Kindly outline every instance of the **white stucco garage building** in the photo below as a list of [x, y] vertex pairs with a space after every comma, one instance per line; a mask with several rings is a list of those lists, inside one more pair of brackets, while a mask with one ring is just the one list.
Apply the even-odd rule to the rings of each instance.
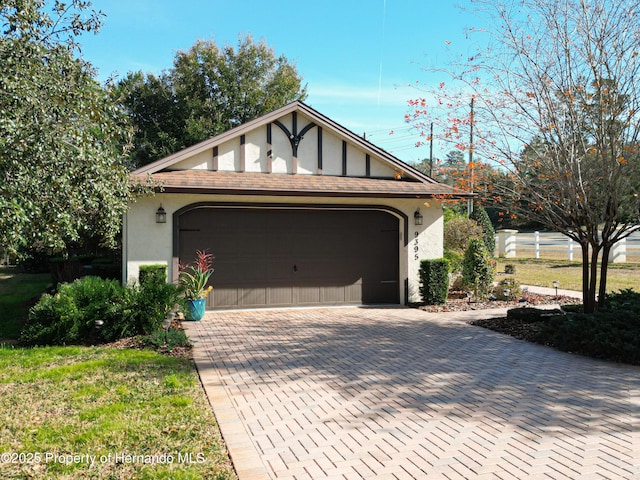
[[[438, 199], [454, 194], [450, 187], [440, 184], [301, 102], [294, 103], [135, 171], [134, 176], [151, 176], [163, 185], [154, 197], [144, 198], [132, 205], [124, 220], [123, 241], [124, 281], [136, 281], [140, 265], [162, 263], [168, 266], [170, 280], [177, 280], [179, 263], [191, 263], [198, 248], [214, 254], [213, 290], [206, 301], [209, 309], [384, 303], [405, 303], [418, 299], [418, 272], [420, 259], [442, 257], [442, 209]], [[156, 223], [156, 213], [160, 206], [167, 212], [167, 223]]]

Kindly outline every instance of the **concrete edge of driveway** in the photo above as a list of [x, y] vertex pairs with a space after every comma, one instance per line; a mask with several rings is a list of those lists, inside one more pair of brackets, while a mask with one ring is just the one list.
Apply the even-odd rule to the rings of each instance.
[[240, 480], [267, 480], [271, 478], [261, 460], [261, 456], [255, 447], [222, 383], [218, 370], [213, 367], [214, 362], [203, 348], [199, 348], [201, 339], [194, 328], [189, 328], [189, 322], [184, 322], [183, 325], [190, 340], [193, 344], [193, 358], [203, 387], [217, 422], [233, 466]]

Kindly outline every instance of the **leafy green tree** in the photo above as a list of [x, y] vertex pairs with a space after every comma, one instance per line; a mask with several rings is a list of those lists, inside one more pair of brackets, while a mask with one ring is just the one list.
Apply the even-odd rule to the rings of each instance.
[[198, 40], [189, 50], [177, 53], [173, 68], [159, 76], [131, 73], [118, 84], [117, 98], [129, 113], [136, 128], [132, 157], [136, 165], [140, 166], [216, 135], [274, 110], [295, 100], [305, 100], [306, 90], [296, 69], [284, 56], [279, 56], [262, 41], [257, 43], [248, 35], [239, 41], [236, 47], [228, 45], [220, 47], [213, 41]]
[[121, 218], [137, 190], [129, 182], [129, 171], [125, 164], [123, 146], [129, 142], [122, 113], [112, 103], [107, 92], [93, 79], [91, 66], [77, 56], [76, 36], [82, 33], [97, 31], [100, 25], [100, 14], [86, 11], [90, 4], [80, 0], [73, 0], [66, 4], [57, 2], [52, 6], [37, 0], [4, 0], [0, 6], [0, 198], [0, 244], [14, 251], [23, 247], [43, 251], [65, 252], [70, 243], [79, 242], [84, 237], [97, 237], [107, 244], [113, 244], [121, 226]]
[[151, 74], [145, 75], [141, 72], [131, 72], [123, 79], [118, 82], [113, 91], [114, 101], [123, 106], [135, 128], [133, 139], [134, 147], [130, 153], [132, 161], [132, 167], [140, 166], [173, 153], [186, 146], [185, 141], [181, 140], [187, 116], [187, 107], [185, 102], [180, 101], [172, 87], [171, 76], [167, 73], [163, 73], [158, 76]]

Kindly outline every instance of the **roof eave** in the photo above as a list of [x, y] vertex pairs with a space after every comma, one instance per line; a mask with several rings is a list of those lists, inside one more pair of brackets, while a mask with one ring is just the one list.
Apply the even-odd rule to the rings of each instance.
[[183, 194], [202, 194], [256, 196], [283, 196], [306, 197], [377, 198], [389, 198], [410, 199], [435, 198], [439, 199], [462, 198], [475, 197], [474, 193], [437, 193], [395, 192], [373, 191], [309, 190], [293, 190], [249, 188], [226, 188], [199, 186], [187, 186], [181, 185], [177, 186], [167, 185], [163, 185], [157, 191], [162, 193]]

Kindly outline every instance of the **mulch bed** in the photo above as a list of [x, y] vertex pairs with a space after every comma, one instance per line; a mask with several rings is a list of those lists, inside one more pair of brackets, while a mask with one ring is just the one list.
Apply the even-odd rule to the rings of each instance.
[[[148, 348], [145, 344], [141, 336], [135, 336], [133, 337], [127, 337], [108, 343], [101, 345], [110, 348], [125, 349], [143, 349]], [[170, 349], [163, 347], [156, 349], [156, 351], [165, 355], [175, 357], [181, 357], [191, 359], [193, 358], [192, 347], [176, 346]], [[180, 319], [173, 319], [171, 326], [172, 329], [176, 329], [183, 330], [182, 324]]]
[[[415, 305], [415, 307], [428, 312], [449, 312], [478, 310], [502, 308], [513, 308], [563, 304], [572, 304], [578, 302], [576, 299], [563, 296], [553, 296], [534, 294], [527, 294], [526, 301], [513, 300], [509, 301], [494, 300], [481, 302], [469, 301], [463, 292], [451, 292], [445, 305]], [[471, 325], [479, 326], [520, 339], [535, 342], [535, 338], [541, 327], [541, 323], [528, 323], [503, 317], [469, 321]]]

